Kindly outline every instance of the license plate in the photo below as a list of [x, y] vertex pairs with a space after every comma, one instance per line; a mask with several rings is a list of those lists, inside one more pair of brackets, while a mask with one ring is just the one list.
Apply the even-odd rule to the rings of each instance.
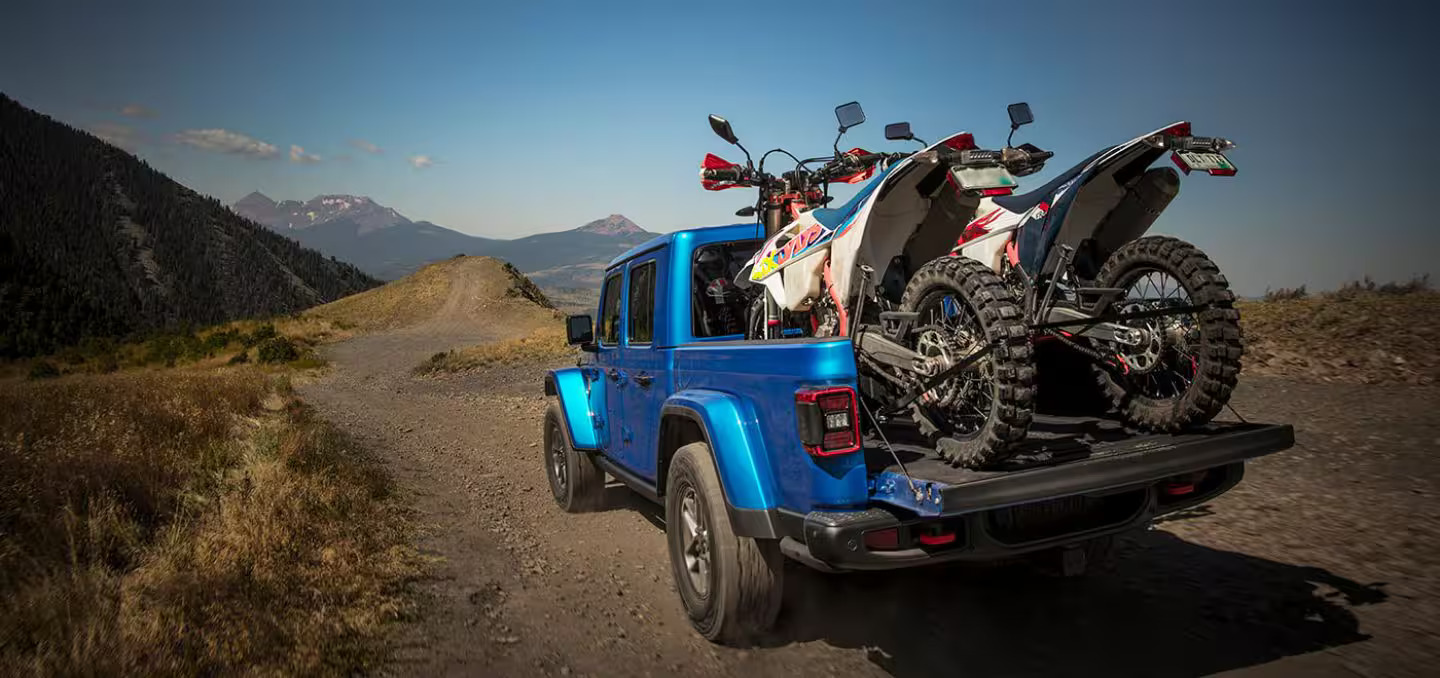
[[1192, 171], [1205, 171], [1213, 175], [1233, 175], [1236, 169], [1226, 156], [1217, 152], [1177, 152], [1176, 155], [1182, 168], [1187, 172]]
[[1013, 188], [1018, 186], [1018, 182], [1009, 171], [1002, 167], [955, 167], [951, 170], [957, 183], [961, 188], [968, 189]]

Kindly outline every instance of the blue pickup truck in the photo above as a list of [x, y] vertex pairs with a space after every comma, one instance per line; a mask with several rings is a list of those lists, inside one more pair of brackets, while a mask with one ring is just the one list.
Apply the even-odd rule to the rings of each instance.
[[687, 230], [660, 236], [621, 255], [607, 267], [597, 316], [570, 316], [567, 337], [590, 355], [587, 362], [546, 374], [545, 462], [555, 500], [567, 512], [594, 510], [603, 496], [606, 473], [665, 508], [667, 543], [677, 590], [695, 630], [716, 643], [744, 644], [772, 625], [778, 613], [786, 557], [826, 572], [902, 568], [951, 561], [1050, 556], [1072, 574], [1103, 553], [1114, 534], [1147, 525], [1154, 517], [1209, 501], [1240, 482], [1245, 460], [1291, 447], [1294, 433], [1290, 426], [1216, 422], [1184, 434], [1137, 434], [1103, 417], [1037, 416], [1024, 450], [1002, 468], [981, 471], [954, 468], [900, 421], [874, 423], [857, 397], [857, 372], [851, 342], [846, 338], [745, 340], [746, 298], [730, 282], [761, 243], [754, 223]]

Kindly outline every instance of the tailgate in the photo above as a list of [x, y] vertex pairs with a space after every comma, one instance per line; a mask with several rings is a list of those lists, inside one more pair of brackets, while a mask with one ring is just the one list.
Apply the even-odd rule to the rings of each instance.
[[1022, 450], [1003, 466], [983, 471], [953, 468], [922, 441], [905, 437], [904, 429], [895, 427], [886, 431], [893, 455], [879, 439], [867, 440], [867, 467], [871, 469], [871, 499], [907, 509], [924, 516], [955, 515], [1077, 495], [1096, 494], [1153, 483], [1169, 477], [1234, 464], [1292, 447], [1295, 438], [1291, 425], [1216, 422], [1196, 431], [1177, 434], [1140, 434], [1124, 430], [1116, 421], [1091, 418], [1037, 416]]

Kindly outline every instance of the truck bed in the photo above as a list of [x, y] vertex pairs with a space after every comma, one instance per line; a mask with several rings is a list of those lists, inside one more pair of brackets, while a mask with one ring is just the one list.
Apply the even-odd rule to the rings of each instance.
[[[908, 425], [888, 425], [883, 432], [890, 448], [878, 437], [867, 438], [865, 454], [872, 481], [872, 498], [926, 515], [952, 515], [1068, 496], [1098, 493], [1148, 483], [1186, 473], [1227, 466], [1289, 448], [1294, 442], [1292, 426], [1217, 421], [1195, 430], [1178, 434], [1148, 434], [1126, 429], [1120, 422], [1104, 418], [1037, 415], [1019, 453], [1003, 464], [983, 470], [955, 468], [940, 458], [935, 449]], [[916, 498], [910, 478], [923, 493]]]

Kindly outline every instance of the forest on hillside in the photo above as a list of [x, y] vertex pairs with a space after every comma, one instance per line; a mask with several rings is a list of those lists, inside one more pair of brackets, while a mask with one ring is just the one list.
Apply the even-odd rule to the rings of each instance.
[[87, 337], [115, 337], [296, 311], [373, 287], [380, 283], [349, 264], [325, 256], [239, 216], [214, 199], [185, 188], [132, 155], [89, 134], [34, 112], [0, 93], [0, 359], [48, 353]]

